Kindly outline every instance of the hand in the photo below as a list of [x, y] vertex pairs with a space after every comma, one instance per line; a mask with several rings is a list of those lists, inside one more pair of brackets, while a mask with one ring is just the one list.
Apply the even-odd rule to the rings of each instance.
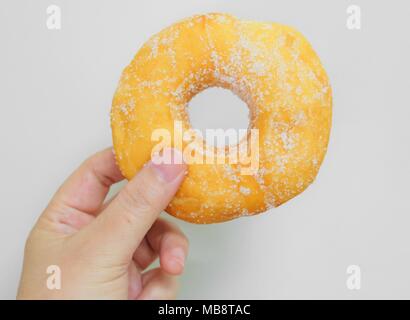
[[[17, 297], [23, 299], [170, 299], [175, 297], [177, 287], [176, 276], [182, 274], [188, 249], [188, 240], [175, 225], [157, 217], [168, 204], [176, 192], [184, 177], [186, 169], [185, 164], [159, 164], [155, 161], [147, 163], [135, 177], [110, 201], [103, 203], [111, 184], [124, 179], [116, 165], [112, 150], [108, 149], [98, 153], [87, 160], [76, 170], [58, 190], [32, 230], [26, 243], [23, 270]], [[57, 265], [61, 273], [61, 290], [50, 290], [47, 286], [47, 268], [51, 265]], [[143, 272], [159, 255], [160, 267]], [[180, 156], [179, 152], [168, 148], [163, 155]]]

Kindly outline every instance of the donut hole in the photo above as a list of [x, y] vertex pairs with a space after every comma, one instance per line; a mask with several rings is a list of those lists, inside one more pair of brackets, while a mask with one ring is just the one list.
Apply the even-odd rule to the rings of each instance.
[[187, 110], [191, 125], [194, 129], [198, 129], [201, 133], [204, 139], [207, 144], [216, 147], [221, 147], [238, 144], [246, 135], [249, 124], [249, 109], [246, 103], [242, 100], [230, 90], [218, 87], [211, 87], [200, 92], [193, 97], [188, 104]]

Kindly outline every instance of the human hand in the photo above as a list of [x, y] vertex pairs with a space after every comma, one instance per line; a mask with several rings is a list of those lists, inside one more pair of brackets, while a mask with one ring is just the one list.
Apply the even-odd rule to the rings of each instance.
[[[175, 297], [177, 288], [176, 277], [183, 272], [185, 258], [188, 250], [188, 240], [178, 228], [166, 220], [158, 219], [159, 213], [168, 205], [183, 179], [186, 169], [185, 164], [156, 164], [149, 162], [141, 170], [111, 201], [103, 203], [111, 185], [124, 179], [116, 165], [112, 150], [108, 149], [94, 155], [83, 163], [66, 181], [56, 193], [30, 233], [26, 244], [23, 269], [17, 299], [170, 299]], [[51, 290], [47, 288], [47, 267], [55, 264], [61, 271], [61, 290]], [[143, 272], [159, 255], [160, 267]], [[180, 157], [179, 152], [167, 148], [164, 152], [164, 157], [168, 155]]]

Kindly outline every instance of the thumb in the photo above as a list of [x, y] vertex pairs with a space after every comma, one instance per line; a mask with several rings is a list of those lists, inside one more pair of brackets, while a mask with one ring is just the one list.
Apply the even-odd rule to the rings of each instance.
[[186, 166], [182, 160], [182, 155], [177, 149], [164, 149], [162, 156], [156, 155], [141, 170], [119, 193], [111, 203], [96, 219], [90, 226], [88, 237], [92, 237], [93, 241], [98, 247], [111, 254], [119, 255], [120, 258], [127, 259], [131, 259], [134, 252], [162, 210], [164, 210], [175, 194], [184, 178], [186, 170]]

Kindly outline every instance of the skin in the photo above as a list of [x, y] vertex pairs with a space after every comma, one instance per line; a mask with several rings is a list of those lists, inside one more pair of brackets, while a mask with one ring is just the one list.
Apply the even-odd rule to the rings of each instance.
[[[107, 149], [90, 157], [70, 176], [58, 190], [36, 223], [26, 242], [24, 262], [17, 298], [22, 299], [170, 299], [175, 298], [177, 291], [177, 277], [183, 272], [185, 259], [188, 251], [188, 240], [174, 224], [157, 217], [172, 199], [183, 179], [186, 171], [186, 164], [160, 164], [154, 159], [146, 164], [136, 176], [111, 200], [104, 201], [111, 185], [124, 179], [115, 162], [112, 149]], [[61, 290], [51, 290], [47, 288], [47, 268], [51, 265], [57, 265], [61, 271]], [[160, 267], [145, 271], [158, 257], [160, 261]], [[163, 152], [176, 157], [180, 155], [176, 150], [168, 149]]]

